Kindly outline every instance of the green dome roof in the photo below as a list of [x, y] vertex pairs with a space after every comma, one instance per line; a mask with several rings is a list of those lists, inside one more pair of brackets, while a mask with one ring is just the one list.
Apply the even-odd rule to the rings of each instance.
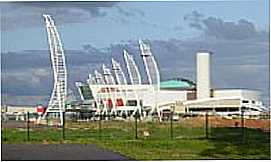
[[184, 79], [171, 79], [173, 80], [162, 81], [160, 84], [160, 88], [163, 89], [182, 89], [193, 88], [195, 87], [195, 83], [194, 83], [191, 81]]

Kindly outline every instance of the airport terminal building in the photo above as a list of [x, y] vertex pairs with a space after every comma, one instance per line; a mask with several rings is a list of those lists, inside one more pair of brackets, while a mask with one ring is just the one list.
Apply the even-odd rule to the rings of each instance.
[[[47, 108], [38, 106], [37, 111], [41, 116], [45, 117], [50, 114], [61, 119], [61, 125], [63, 121], [64, 112], [83, 110], [91, 111], [92, 115], [109, 115], [130, 117], [136, 115], [143, 117], [150, 117], [157, 116], [161, 122], [164, 115], [173, 112], [179, 114], [199, 114], [206, 113], [206, 111], [222, 115], [230, 115], [234, 114], [239, 115], [243, 113], [246, 115], [258, 115], [267, 110], [264, 106], [261, 100], [259, 91], [244, 89], [213, 89], [211, 81], [211, 71], [211, 65], [212, 52], [208, 51], [198, 51], [196, 54], [197, 69], [195, 82], [188, 79], [181, 78], [177, 78], [166, 80], [161, 80], [159, 68], [151, 49], [150, 45], [139, 39], [139, 53], [142, 59], [144, 66], [144, 72], [139, 72], [138, 64], [129, 52], [123, 49], [123, 57], [125, 61], [125, 65], [121, 65], [117, 60], [118, 58], [112, 58], [111, 65], [102, 65], [101, 68], [95, 70], [92, 74], [88, 74], [88, 80], [75, 83], [80, 94], [81, 100], [74, 105], [72, 102], [68, 103], [67, 96], [67, 72], [65, 58], [63, 49], [58, 32], [57, 32], [54, 21], [50, 15], [43, 15], [45, 21], [51, 56], [51, 60], [54, 78], [54, 84], [49, 103]], [[147, 83], [142, 81], [142, 73], [147, 74]], [[128, 71], [127, 75], [124, 71]], [[19, 111], [26, 111], [17, 109]]]
[[[114, 72], [114, 65], [112, 69], [113, 73], [112, 75], [107, 69], [102, 69], [103, 73], [92, 77], [90, 74], [88, 79], [85, 83], [81, 82], [76, 82], [82, 101], [91, 101], [93, 109], [97, 109], [97, 112], [112, 113], [116, 113], [126, 111], [131, 112], [138, 110], [142, 113], [156, 112], [162, 117], [165, 112], [172, 111], [176, 113], [202, 114], [207, 111], [222, 115], [231, 115], [233, 114], [240, 115], [243, 111], [245, 115], [258, 115], [265, 110], [265, 108], [261, 100], [259, 91], [244, 89], [213, 89], [211, 86], [211, 73], [210, 75], [212, 53], [208, 51], [199, 51], [197, 54], [197, 78], [196, 82], [182, 78], [178, 78], [156, 82], [156, 84], [143, 84], [140, 82], [137, 84], [127, 84], [127, 82], [119, 84], [113, 80], [118, 80], [118, 73]], [[107, 80], [111, 80], [111, 82], [101, 82], [102, 79]], [[155, 71], [154, 69], [152, 75], [156, 75]], [[129, 72], [129, 65], [127, 65], [128, 69]], [[135, 71], [138, 69], [134, 67]], [[105, 109], [108, 111], [101, 111]]]

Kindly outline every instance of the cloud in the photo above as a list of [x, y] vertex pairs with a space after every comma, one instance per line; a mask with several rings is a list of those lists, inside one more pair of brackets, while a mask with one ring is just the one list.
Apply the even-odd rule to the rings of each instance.
[[84, 51], [86, 51], [91, 54], [100, 54], [101, 52], [101, 51], [90, 44], [86, 44], [82, 46]]
[[43, 13], [51, 14], [58, 19], [58, 24], [69, 23], [77, 23], [87, 21], [90, 19], [105, 16], [107, 13], [103, 10], [114, 6], [119, 2], [77, 2], [72, 2], [9, 2], [1, 3], [2, 16], [1, 23], [2, 30], [8, 30], [13, 29], [19, 27], [23, 27], [36, 26], [41, 24], [41, 17]]
[[110, 20], [117, 23], [126, 24], [133, 23], [137, 22], [142, 24], [144, 21], [144, 25], [153, 26], [151, 27], [156, 27], [156, 24], [148, 23], [147, 22], [145, 19], [145, 12], [138, 9], [132, 8], [130, 8], [122, 7], [119, 2], [119, 4], [114, 6], [115, 10], [116, 8], [117, 15], [114, 15], [110, 17]]
[[123, 16], [128, 18], [135, 17], [143, 17], [145, 16], [145, 12], [141, 10], [133, 8], [129, 8], [129, 9], [124, 8], [119, 5], [116, 5], [115, 8], [116, 8], [118, 13]]
[[47, 9], [51, 8], [56, 9], [80, 9], [89, 12], [94, 15], [100, 15], [100, 8], [109, 8], [115, 5], [117, 3], [115, 2], [100, 2], [94, 1], [86, 2], [82, 1], [76, 2], [77, 1], [71, 2], [63, 2], [57, 1], [59, 2], [11, 2], [11, 4], [15, 4], [14, 8], [17, 8], [25, 6], [35, 8], [39, 8], [37, 9], [43, 8]]
[[[175, 77], [182, 77], [196, 81], [196, 52], [201, 49], [207, 49], [213, 52], [212, 61], [212, 88], [255, 88], [261, 90], [263, 93], [265, 103], [269, 105], [269, 38], [267, 33], [256, 30], [254, 24], [244, 19], [242, 19], [237, 22], [226, 22], [221, 19], [213, 17], [206, 17], [198, 12], [195, 12], [185, 17], [186, 21], [191, 22], [190, 26], [197, 30], [203, 31], [205, 37], [197, 37], [187, 40], [174, 39], [164, 40], [150, 40], [151, 48], [156, 59], [161, 73], [161, 79], [163, 80]], [[12, 96], [25, 95], [32, 95], [43, 96], [50, 95], [52, 84], [52, 78], [49, 50], [27, 50], [20, 51], [1, 53], [2, 85], [2, 93]], [[73, 92], [78, 92], [73, 82], [78, 81], [85, 81], [89, 73], [92, 73], [94, 69], [99, 69], [102, 63], [110, 65], [111, 56], [118, 60], [125, 70], [125, 65], [121, 50], [125, 49], [134, 56], [135, 60], [138, 64], [143, 80], [146, 80], [146, 73], [139, 52], [137, 40], [130, 40], [132, 41], [123, 42], [119, 44], [112, 44], [106, 48], [102, 49], [97, 48], [90, 44], [83, 44], [82, 49], [72, 50], [65, 50], [66, 59], [68, 68], [68, 83]]]
[[48, 68], [30, 68], [26, 69], [20, 69], [12, 70], [2, 71], [1, 76], [2, 87], [1, 92], [5, 94], [28, 95], [40, 95], [49, 94], [50, 90], [48, 87], [51, 87], [52, 83], [53, 82], [48, 79], [52, 79], [51, 74], [52, 76], [51, 70]]
[[[202, 40], [194, 38], [193, 40], [180, 40], [176, 39], [164, 40], [150, 40], [151, 47], [159, 66], [162, 80], [169, 79], [175, 77], [183, 77], [195, 81], [196, 68], [196, 52], [201, 48], [208, 49], [214, 52], [212, 59], [212, 76], [213, 80], [212, 85], [213, 88], [255, 88], [261, 90], [265, 96], [269, 95], [268, 87], [269, 83], [269, 73], [268, 69], [269, 65], [269, 48], [268, 43], [264, 40], [217, 40], [210, 39], [206, 40]], [[27, 50], [20, 52], [13, 52], [2, 54], [2, 91], [7, 94], [12, 95], [25, 95], [29, 94], [34, 95], [39, 95], [50, 94], [50, 90], [52, 86], [52, 74], [50, 68], [50, 60], [48, 51]], [[89, 44], [84, 44], [82, 49], [78, 50], [65, 50], [68, 69], [68, 76], [69, 86], [74, 92], [78, 92], [74, 85], [75, 81], [85, 81], [89, 73], [93, 73], [94, 69], [100, 69], [102, 62], [110, 66], [110, 58], [112, 57], [121, 63], [123, 70], [126, 70], [124, 61], [121, 50], [126, 49], [129, 53], [133, 55], [139, 67], [142, 77], [146, 82], [146, 73], [139, 52], [137, 41], [133, 40], [119, 44], [111, 44], [106, 50], [96, 48]], [[247, 80], [248, 77], [252, 79]]]
[[86, 2], [84, 1], [62, 2], [58, 1], [54, 2], [48, 2], [9, 2], [1, 3], [0, 7], [2, 11], [1, 22], [1, 29], [5, 31], [20, 27], [25, 27], [42, 26], [42, 20], [41, 18], [43, 13], [51, 14], [58, 20], [57, 24], [75, 23], [79, 23], [88, 21], [95, 18], [99, 18], [104, 17], [108, 15], [108, 9], [115, 8], [119, 14], [118, 18], [113, 17], [112, 20], [117, 22], [124, 23], [129, 23], [131, 18], [141, 18], [145, 16], [145, 14], [143, 11], [133, 8], [128, 10], [120, 6], [118, 2], [107, 1], [103, 2], [95, 1], [90, 1]]
[[137, 9], [133, 8], [129, 8], [128, 10], [118, 5], [116, 5], [116, 8], [119, 14], [120, 14], [127, 17], [144, 17], [146, 15], [144, 11]]
[[218, 18], [210, 17], [208, 18], [203, 20], [203, 24], [204, 24], [206, 28], [202, 29], [206, 32], [204, 33], [214, 36], [218, 38], [230, 39], [239, 40], [253, 38], [261, 36], [259, 35], [261, 34], [257, 31], [256, 30], [254, 24], [244, 19], [240, 19], [237, 23], [231, 22], [225, 22]]
[[191, 14], [188, 14], [184, 16], [184, 20], [188, 20], [192, 22], [197, 23], [202, 20], [203, 17], [204, 19], [204, 15], [194, 10]]
[[[50, 54], [49, 50], [23, 50], [25, 51], [7, 52], [2, 52], [1, 55], [1, 67], [2, 71], [14, 70], [18, 69], [47, 68], [51, 66], [50, 59]], [[87, 45], [83, 45], [83, 49], [75, 50], [65, 50], [65, 54], [66, 60], [68, 67], [71, 66], [82, 65], [92, 63], [99, 63], [104, 60], [105, 55], [106, 56], [110, 54], [106, 52], [89, 45], [85, 44]]]
[[49, 102], [49, 97], [48, 95], [42, 96], [35, 95], [33, 96], [29, 95], [23, 96], [25, 95], [15, 96], [11, 96], [6, 94], [2, 94], [1, 98], [1, 102], [4, 103], [8, 105], [13, 105], [34, 106], [42, 104], [42, 105], [47, 106], [47, 105]]
[[197, 11], [193, 11], [192, 13], [185, 16], [184, 15], [184, 20], [188, 22], [190, 27], [202, 31], [207, 36], [215, 37], [215, 38], [219, 39], [234, 40], [255, 39], [260, 39], [265, 38], [269, 34], [265, 31], [260, 31], [256, 29], [254, 24], [245, 19], [241, 19], [237, 22], [228, 22], [223, 20], [219, 18], [213, 17], [211, 16], [206, 18], [203, 14], [198, 13]]
[[136, 15], [132, 12], [126, 10], [119, 6], [116, 6], [117, 11], [122, 15], [123, 15], [127, 17], [132, 17]]

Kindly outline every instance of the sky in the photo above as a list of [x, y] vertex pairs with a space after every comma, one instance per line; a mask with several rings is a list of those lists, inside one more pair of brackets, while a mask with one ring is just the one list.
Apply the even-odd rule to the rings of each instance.
[[[46, 31], [42, 16], [43, 12], [50, 14], [54, 17], [64, 48], [67, 59], [70, 91], [76, 94], [74, 82], [80, 80], [84, 81], [89, 73], [100, 67], [101, 63], [109, 63], [110, 57], [114, 57], [123, 63], [122, 54], [122, 49], [128, 49], [134, 56], [136, 60], [140, 65], [141, 72], [144, 73], [142, 62], [137, 54], [138, 50], [137, 40], [140, 38], [149, 42], [158, 63], [162, 79], [167, 79], [175, 77], [183, 77], [195, 81], [195, 54], [197, 50], [207, 49], [215, 53], [212, 58], [212, 88], [250, 88], [262, 91], [264, 103], [269, 104], [269, 0], [251, 1], [191, 1], [149, 2], [1, 2], [1, 82], [2, 102], [13, 104], [34, 104], [39, 102], [45, 104], [48, 100], [52, 85], [52, 74], [49, 59], [49, 55]], [[33, 96], [38, 98], [33, 102]], [[10, 100], [10, 96], [17, 99]]]

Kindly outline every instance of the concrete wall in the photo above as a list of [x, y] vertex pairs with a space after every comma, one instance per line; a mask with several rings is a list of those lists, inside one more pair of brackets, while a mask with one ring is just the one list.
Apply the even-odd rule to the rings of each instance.
[[[126, 94], [125, 98], [128, 100], [134, 100], [136, 99], [135, 92], [134, 94], [135, 90], [138, 94], [139, 99], [143, 100], [143, 105], [146, 106], [155, 106], [155, 100], [160, 105], [171, 103], [175, 103], [177, 101], [182, 101], [187, 100], [187, 95], [188, 91], [182, 90], [161, 90], [155, 95], [154, 91], [153, 90], [154, 87], [150, 85], [101, 85], [103, 86], [92, 85], [91, 87], [94, 97], [97, 97], [97, 93], [101, 87], [113, 87], [120, 90], [126, 90]], [[115, 97], [124, 98], [125, 93], [121, 92], [116, 92], [114, 95]], [[106, 93], [105, 96], [106, 98]]]
[[[25, 112], [25, 114], [28, 110], [30, 113], [37, 112], [36, 109], [36, 107], [32, 106], [7, 106], [7, 112], [10, 113], [18, 113]], [[5, 110], [2, 110], [3, 113]]]
[[203, 101], [198, 100], [190, 102], [186, 102], [185, 105], [186, 107], [201, 108], [210, 108], [227, 107], [240, 107], [240, 99], [221, 99], [217, 100], [212, 98], [213, 99], [205, 100], [201, 100]]
[[161, 104], [166, 103], [164, 104], [169, 103], [175, 103], [177, 101], [183, 101], [187, 100], [187, 91], [177, 91], [165, 90], [161, 90], [159, 94], [159, 103]]
[[254, 101], [260, 100], [260, 92], [258, 91], [253, 90], [237, 89], [224, 89], [226, 90], [220, 89], [222, 90], [214, 90], [213, 93], [214, 97], [238, 97], [243, 99], [252, 100], [256, 100]]
[[210, 54], [211, 56], [210, 52], [198, 52], [197, 55], [197, 99], [209, 98], [210, 96], [210, 77], [211, 79], [210, 72]]

